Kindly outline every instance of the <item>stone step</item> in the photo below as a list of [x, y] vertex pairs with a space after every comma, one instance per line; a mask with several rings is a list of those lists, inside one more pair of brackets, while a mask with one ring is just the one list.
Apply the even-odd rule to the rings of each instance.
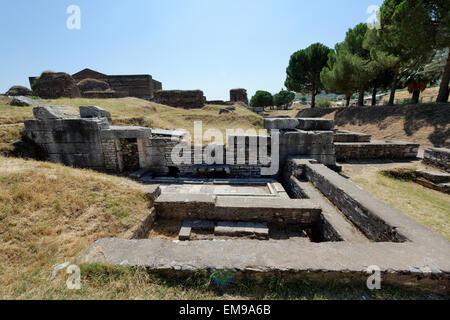
[[423, 178], [433, 183], [438, 184], [450, 183], [450, 174], [439, 172], [434, 172], [423, 170], [416, 170], [415, 172], [415, 176]]
[[434, 183], [426, 179], [422, 178], [417, 178], [415, 181], [425, 187], [438, 191], [446, 193], [450, 193], [450, 183], [442, 183], [440, 184]]
[[215, 228], [214, 233], [217, 236], [242, 237], [248, 237], [257, 239], [262, 240], [269, 240], [269, 229], [267, 223], [247, 222], [224, 221], [220, 221]]

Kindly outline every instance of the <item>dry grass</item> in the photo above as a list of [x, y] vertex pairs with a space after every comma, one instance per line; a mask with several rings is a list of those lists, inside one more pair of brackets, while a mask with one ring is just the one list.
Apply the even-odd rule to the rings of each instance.
[[[423, 91], [420, 95], [420, 98], [422, 98], [424, 103], [434, 102], [436, 99], [438, 95], [439, 91], [439, 87], [431, 87], [433, 88], [428, 88]], [[397, 99], [401, 101], [412, 98], [412, 94], [408, 92], [407, 88], [402, 90], [397, 90], [396, 93], [395, 97], [395, 101], [397, 101]], [[383, 104], [388, 102], [390, 97], [389, 93], [384, 97], [383, 97], [379, 104]]]
[[353, 182], [360, 186], [380, 200], [387, 203], [450, 241], [450, 195], [424, 187], [414, 182], [398, 180], [381, 174], [381, 169], [390, 169], [404, 167], [409, 169], [420, 168], [424, 168], [433, 171], [438, 170], [419, 164], [410, 164], [409, 166], [404, 164], [394, 164], [390, 165], [362, 165], [344, 165], [343, 173], [351, 178]]
[[[219, 115], [219, 111], [224, 106], [208, 105], [199, 109], [192, 109], [188, 110], [162, 105], [136, 98], [104, 99], [80, 99], [61, 98], [54, 100], [44, 100], [38, 104], [45, 105], [65, 105], [77, 108], [82, 105], [96, 105], [105, 109], [112, 113], [114, 124], [119, 125], [137, 125], [163, 129], [184, 129], [193, 134], [194, 121], [202, 121], [204, 131], [211, 129], [219, 129], [225, 135], [226, 129], [230, 129], [241, 128], [245, 130], [249, 129], [253, 129], [257, 130], [262, 128], [263, 121], [262, 117], [250, 111], [245, 107], [238, 105], [234, 114], [225, 114]], [[0, 124], [7, 124], [20, 123], [24, 120], [33, 118], [32, 111], [32, 107], [15, 107], [0, 103]]]
[[66, 261], [72, 261], [95, 240], [106, 237], [128, 238], [148, 211], [149, 204], [139, 185], [131, 180], [105, 175], [87, 170], [74, 169], [50, 163], [0, 157], [0, 240], [2, 244], [0, 248], [0, 297], [7, 298], [39, 297], [46, 290], [54, 285], [47, 280], [52, 272], [52, 265]]

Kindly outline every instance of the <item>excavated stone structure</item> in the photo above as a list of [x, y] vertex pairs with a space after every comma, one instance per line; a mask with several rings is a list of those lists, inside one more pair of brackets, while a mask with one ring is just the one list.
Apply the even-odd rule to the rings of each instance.
[[[78, 259], [77, 263], [85, 262], [137, 266], [165, 272], [172, 276], [180, 272], [193, 272], [220, 269], [232, 270], [236, 281], [242, 276], [282, 274], [287, 281], [305, 277], [313, 277], [319, 280], [367, 280], [371, 266], [380, 271], [383, 282], [414, 285], [447, 295], [450, 291], [450, 243], [400, 212], [375, 198], [332, 169], [337, 169], [334, 141], [368, 139], [363, 135], [343, 133], [335, 135], [333, 121], [324, 119], [288, 118], [265, 119], [264, 127], [271, 132], [271, 136], [229, 135], [227, 145], [192, 146], [183, 141], [184, 132], [162, 130], [140, 127], [112, 126], [110, 112], [94, 106], [81, 106], [79, 112], [71, 107], [37, 107], [33, 109], [35, 119], [25, 121], [26, 135], [46, 151], [49, 160], [75, 166], [115, 172], [134, 172], [129, 176], [142, 182], [151, 203], [149, 212], [135, 228], [130, 239], [101, 239], [92, 244], [90, 249]], [[278, 164], [274, 172], [263, 174], [263, 168], [273, 167], [274, 163]], [[168, 225], [170, 232], [165, 233], [163, 225]], [[173, 235], [173, 228], [178, 228], [178, 235]], [[178, 163], [177, 157], [184, 159], [185, 163]]]

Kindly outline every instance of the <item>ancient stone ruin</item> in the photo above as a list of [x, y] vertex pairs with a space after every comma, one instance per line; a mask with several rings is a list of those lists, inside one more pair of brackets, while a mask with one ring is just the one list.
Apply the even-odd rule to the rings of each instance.
[[[80, 88], [84, 98], [106, 98], [129, 97], [135, 97], [145, 99], [149, 99], [153, 98], [153, 93], [157, 90], [162, 90], [162, 83], [153, 79], [151, 75], [108, 75], [89, 69], [85, 69], [72, 75], [72, 76], [76, 84], [88, 79], [90, 84], [86, 87], [86, 83], [81, 83], [82, 88]], [[32, 89], [38, 78], [34, 77], [30, 77], [29, 79]], [[92, 80], [100, 81], [108, 84], [109, 88], [105, 87], [105, 85], [96, 83], [94, 87]]]
[[248, 104], [248, 98], [246, 89], [238, 88], [240, 89], [231, 89], [230, 92], [230, 101], [233, 102], [240, 102], [238, 101], [245, 103], [247, 106]]
[[438, 168], [448, 171], [446, 172], [450, 172], [450, 149], [444, 148], [429, 148], [424, 151], [424, 158], [423, 162], [426, 164], [434, 166]]
[[420, 145], [415, 143], [400, 141], [372, 141], [371, 135], [342, 130], [336, 130], [334, 138], [334, 143], [336, 150], [336, 157], [338, 162], [343, 162], [351, 160], [362, 160], [397, 159], [397, 160], [416, 159]]
[[29, 89], [23, 86], [13, 86], [4, 94], [7, 96], [32, 96], [33, 94], [33, 92]]
[[[212, 269], [231, 270], [237, 278], [243, 275], [281, 273], [286, 279], [312, 275], [321, 279], [356, 279], [367, 280], [368, 266], [378, 266], [384, 282], [416, 285], [437, 290], [448, 289], [450, 270], [450, 243], [388, 205], [378, 200], [336, 172], [335, 136], [333, 121], [325, 119], [278, 118], [265, 120], [264, 124], [271, 136], [229, 135], [227, 145], [201, 146], [189, 145], [183, 141], [184, 132], [179, 132], [138, 127], [120, 127], [111, 125], [109, 112], [97, 107], [87, 106], [77, 110], [65, 107], [34, 107], [35, 119], [25, 121], [27, 136], [46, 151], [50, 160], [76, 166], [119, 172], [133, 172], [130, 177], [137, 179], [143, 184], [152, 203], [148, 214], [135, 228], [131, 239], [99, 239], [76, 261], [135, 266], [171, 273], [200, 271]], [[276, 162], [278, 170], [265, 174], [263, 169], [274, 167]], [[184, 158], [186, 163], [174, 162], [174, 156]], [[357, 139], [352, 135], [338, 140]]]
[[57, 73], [49, 71], [46, 71], [41, 74], [41, 76], [35, 79], [31, 85], [33, 91], [33, 95], [37, 96], [44, 99], [54, 99], [62, 97], [74, 98], [81, 97], [80, 91], [79, 90], [74, 79], [70, 75], [61, 72]]
[[170, 106], [180, 108], [201, 108], [205, 105], [206, 99], [202, 90], [161, 90], [155, 92], [153, 100], [154, 102]]

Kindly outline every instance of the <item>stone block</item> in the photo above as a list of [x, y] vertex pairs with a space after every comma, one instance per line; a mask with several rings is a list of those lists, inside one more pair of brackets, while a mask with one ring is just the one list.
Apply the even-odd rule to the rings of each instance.
[[79, 109], [81, 118], [107, 118], [109, 123], [113, 122], [112, 121], [111, 113], [108, 111], [104, 109], [97, 106], [80, 106]]
[[249, 222], [222, 221], [221, 221], [217, 223], [217, 225], [214, 230], [214, 234], [217, 236], [242, 237], [247, 237], [265, 240], [269, 239], [269, 229], [267, 223]]
[[50, 120], [59, 119], [76, 118], [80, 117], [79, 113], [75, 108], [68, 106], [38, 106], [33, 108], [33, 114], [36, 120]]
[[10, 105], [15, 106], [20, 106], [20, 107], [36, 105], [34, 104], [38, 103], [34, 100], [30, 98], [23, 96], [16, 96], [12, 97], [12, 102], [11, 100]]
[[109, 128], [101, 131], [100, 135], [102, 139], [133, 139], [147, 138], [152, 136], [152, 129], [144, 127], [126, 126], [109, 126]]
[[264, 120], [264, 128], [268, 130], [276, 129], [281, 130], [292, 130], [297, 128], [299, 124], [298, 119], [292, 118], [267, 118], [265, 119]]
[[333, 130], [334, 126], [334, 121], [332, 120], [320, 118], [298, 118], [298, 124], [297, 129], [310, 131], [313, 130], [320, 131], [324, 130], [325, 131]]

